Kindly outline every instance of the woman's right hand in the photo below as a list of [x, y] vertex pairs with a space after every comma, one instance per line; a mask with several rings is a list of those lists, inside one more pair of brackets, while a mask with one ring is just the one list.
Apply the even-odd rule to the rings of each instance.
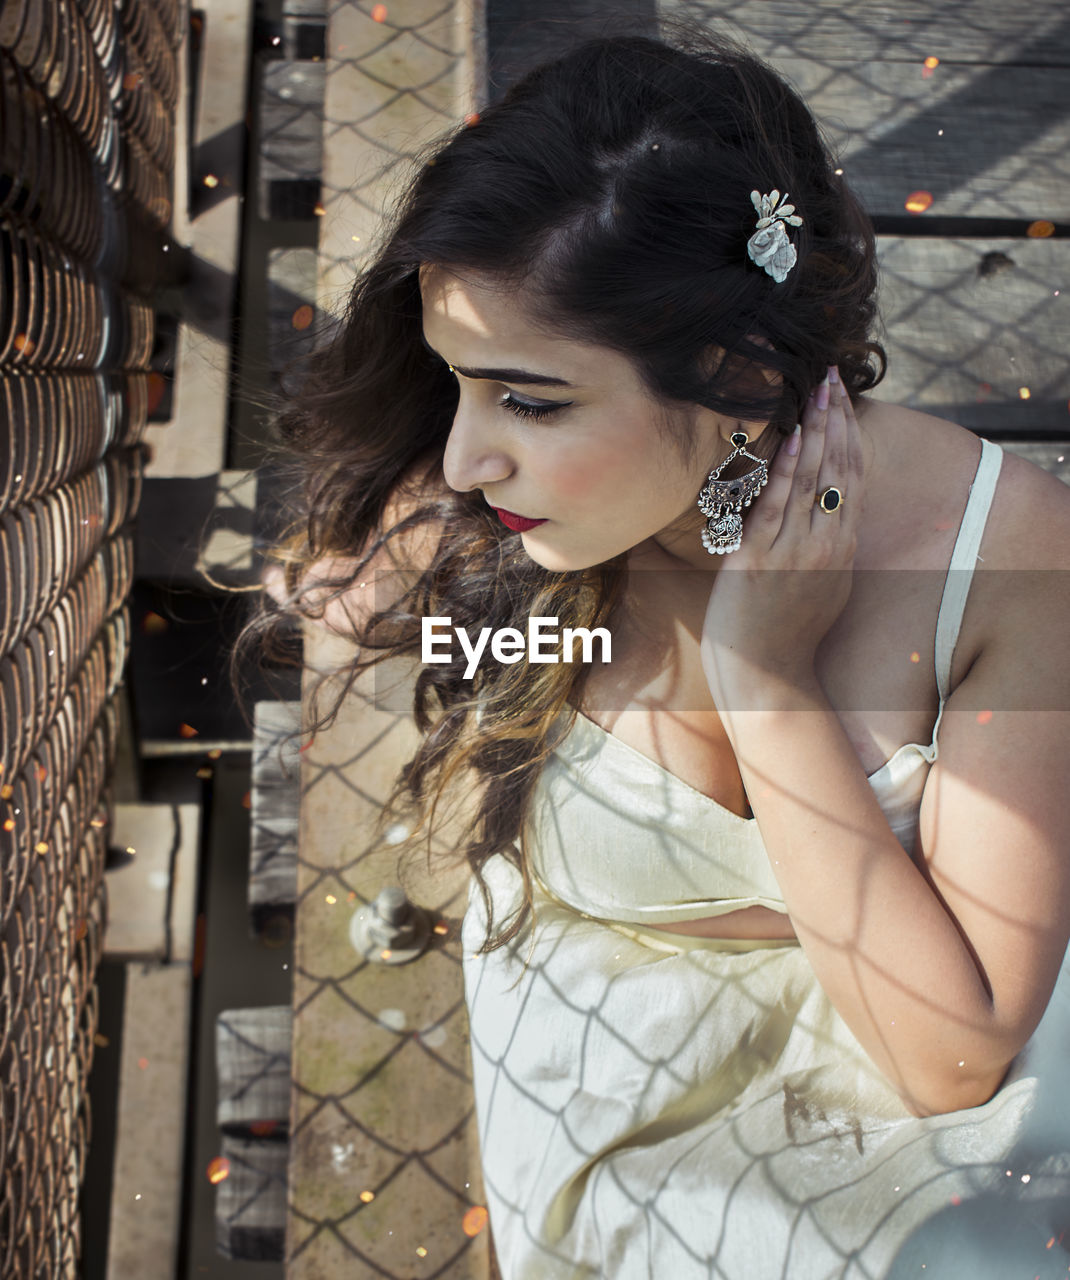
[[[302, 595], [297, 611], [314, 624], [334, 633], [352, 638], [358, 626], [362, 626], [374, 608], [374, 569], [369, 569], [366, 576], [335, 598], [330, 599], [333, 589], [328, 587], [317, 588], [316, 584], [352, 571], [359, 561], [355, 559], [339, 556], [326, 556], [314, 562], [306, 571], [302, 580], [303, 585], [311, 588]], [[265, 566], [260, 578], [265, 591], [281, 608], [294, 607], [287, 592], [283, 567], [275, 562]]]

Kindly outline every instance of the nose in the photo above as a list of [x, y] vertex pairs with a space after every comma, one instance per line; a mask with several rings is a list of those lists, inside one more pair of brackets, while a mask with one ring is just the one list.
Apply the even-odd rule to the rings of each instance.
[[462, 387], [457, 407], [443, 456], [443, 475], [450, 487], [459, 492], [465, 492], [498, 482], [512, 474], [514, 464], [503, 446], [503, 442], [488, 420], [487, 412], [474, 402], [476, 397]]

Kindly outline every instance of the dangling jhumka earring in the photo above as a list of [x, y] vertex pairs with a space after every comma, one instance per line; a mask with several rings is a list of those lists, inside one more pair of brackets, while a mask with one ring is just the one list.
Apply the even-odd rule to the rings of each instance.
[[[767, 462], [744, 449], [750, 438], [746, 432], [736, 431], [730, 438], [734, 451], [712, 470], [699, 494], [697, 505], [709, 519], [702, 533], [702, 542], [709, 554], [727, 554], [738, 550], [741, 544], [743, 508], [749, 505], [768, 481], [769, 475]], [[725, 467], [739, 456], [748, 457], [759, 465], [744, 475], [731, 480], [717, 479]]]

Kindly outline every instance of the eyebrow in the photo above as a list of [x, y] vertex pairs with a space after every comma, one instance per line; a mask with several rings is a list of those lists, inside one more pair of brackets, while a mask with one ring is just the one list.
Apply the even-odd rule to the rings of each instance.
[[[514, 383], [522, 385], [541, 385], [571, 387], [573, 384], [561, 378], [518, 369], [504, 368], [487, 368], [471, 369], [453, 365], [454, 371], [468, 378]], [[442, 358], [430, 345], [421, 333], [421, 340], [429, 352], [437, 357]]]

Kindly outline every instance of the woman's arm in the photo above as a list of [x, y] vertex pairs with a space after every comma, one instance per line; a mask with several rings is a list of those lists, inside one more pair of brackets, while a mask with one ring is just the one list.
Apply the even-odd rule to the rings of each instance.
[[[704, 625], [703, 663], [793, 926], [821, 984], [858, 1040], [916, 1114], [978, 1106], [992, 1095], [1047, 1006], [1070, 934], [1070, 692], [1065, 638], [1069, 633], [1070, 493], [1046, 474], [1015, 483], [1012, 518], [1001, 533], [1000, 569], [980, 571], [975, 579], [999, 580], [983, 649], [944, 707], [938, 753], [923, 794], [915, 861], [899, 846], [844, 730], [815, 677], [814, 653], [848, 596], [864, 472], [858, 429], [848, 401], [834, 398], [827, 414], [811, 406], [798, 455], [778, 454], [741, 550], [716, 577]], [[837, 516], [814, 513], [813, 494], [834, 482], [849, 496]], [[1037, 531], [1043, 530], [1047, 572], [1018, 570], [1039, 563]]]
[[1046, 1008], [1070, 934], [1070, 814], [1065, 797], [1070, 771], [1070, 714], [1057, 710], [989, 710], [1070, 703], [1064, 657], [1070, 617], [1037, 601], [1031, 628], [1011, 627], [984, 652], [944, 706], [938, 754], [925, 786], [914, 862], [893, 835], [838, 718], [815, 680], [775, 687], [766, 682], [748, 711], [726, 715], [725, 724], [793, 926], [823, 989], [871, 1058], [917, 1114], [977, 1106], [992, 1095]]

